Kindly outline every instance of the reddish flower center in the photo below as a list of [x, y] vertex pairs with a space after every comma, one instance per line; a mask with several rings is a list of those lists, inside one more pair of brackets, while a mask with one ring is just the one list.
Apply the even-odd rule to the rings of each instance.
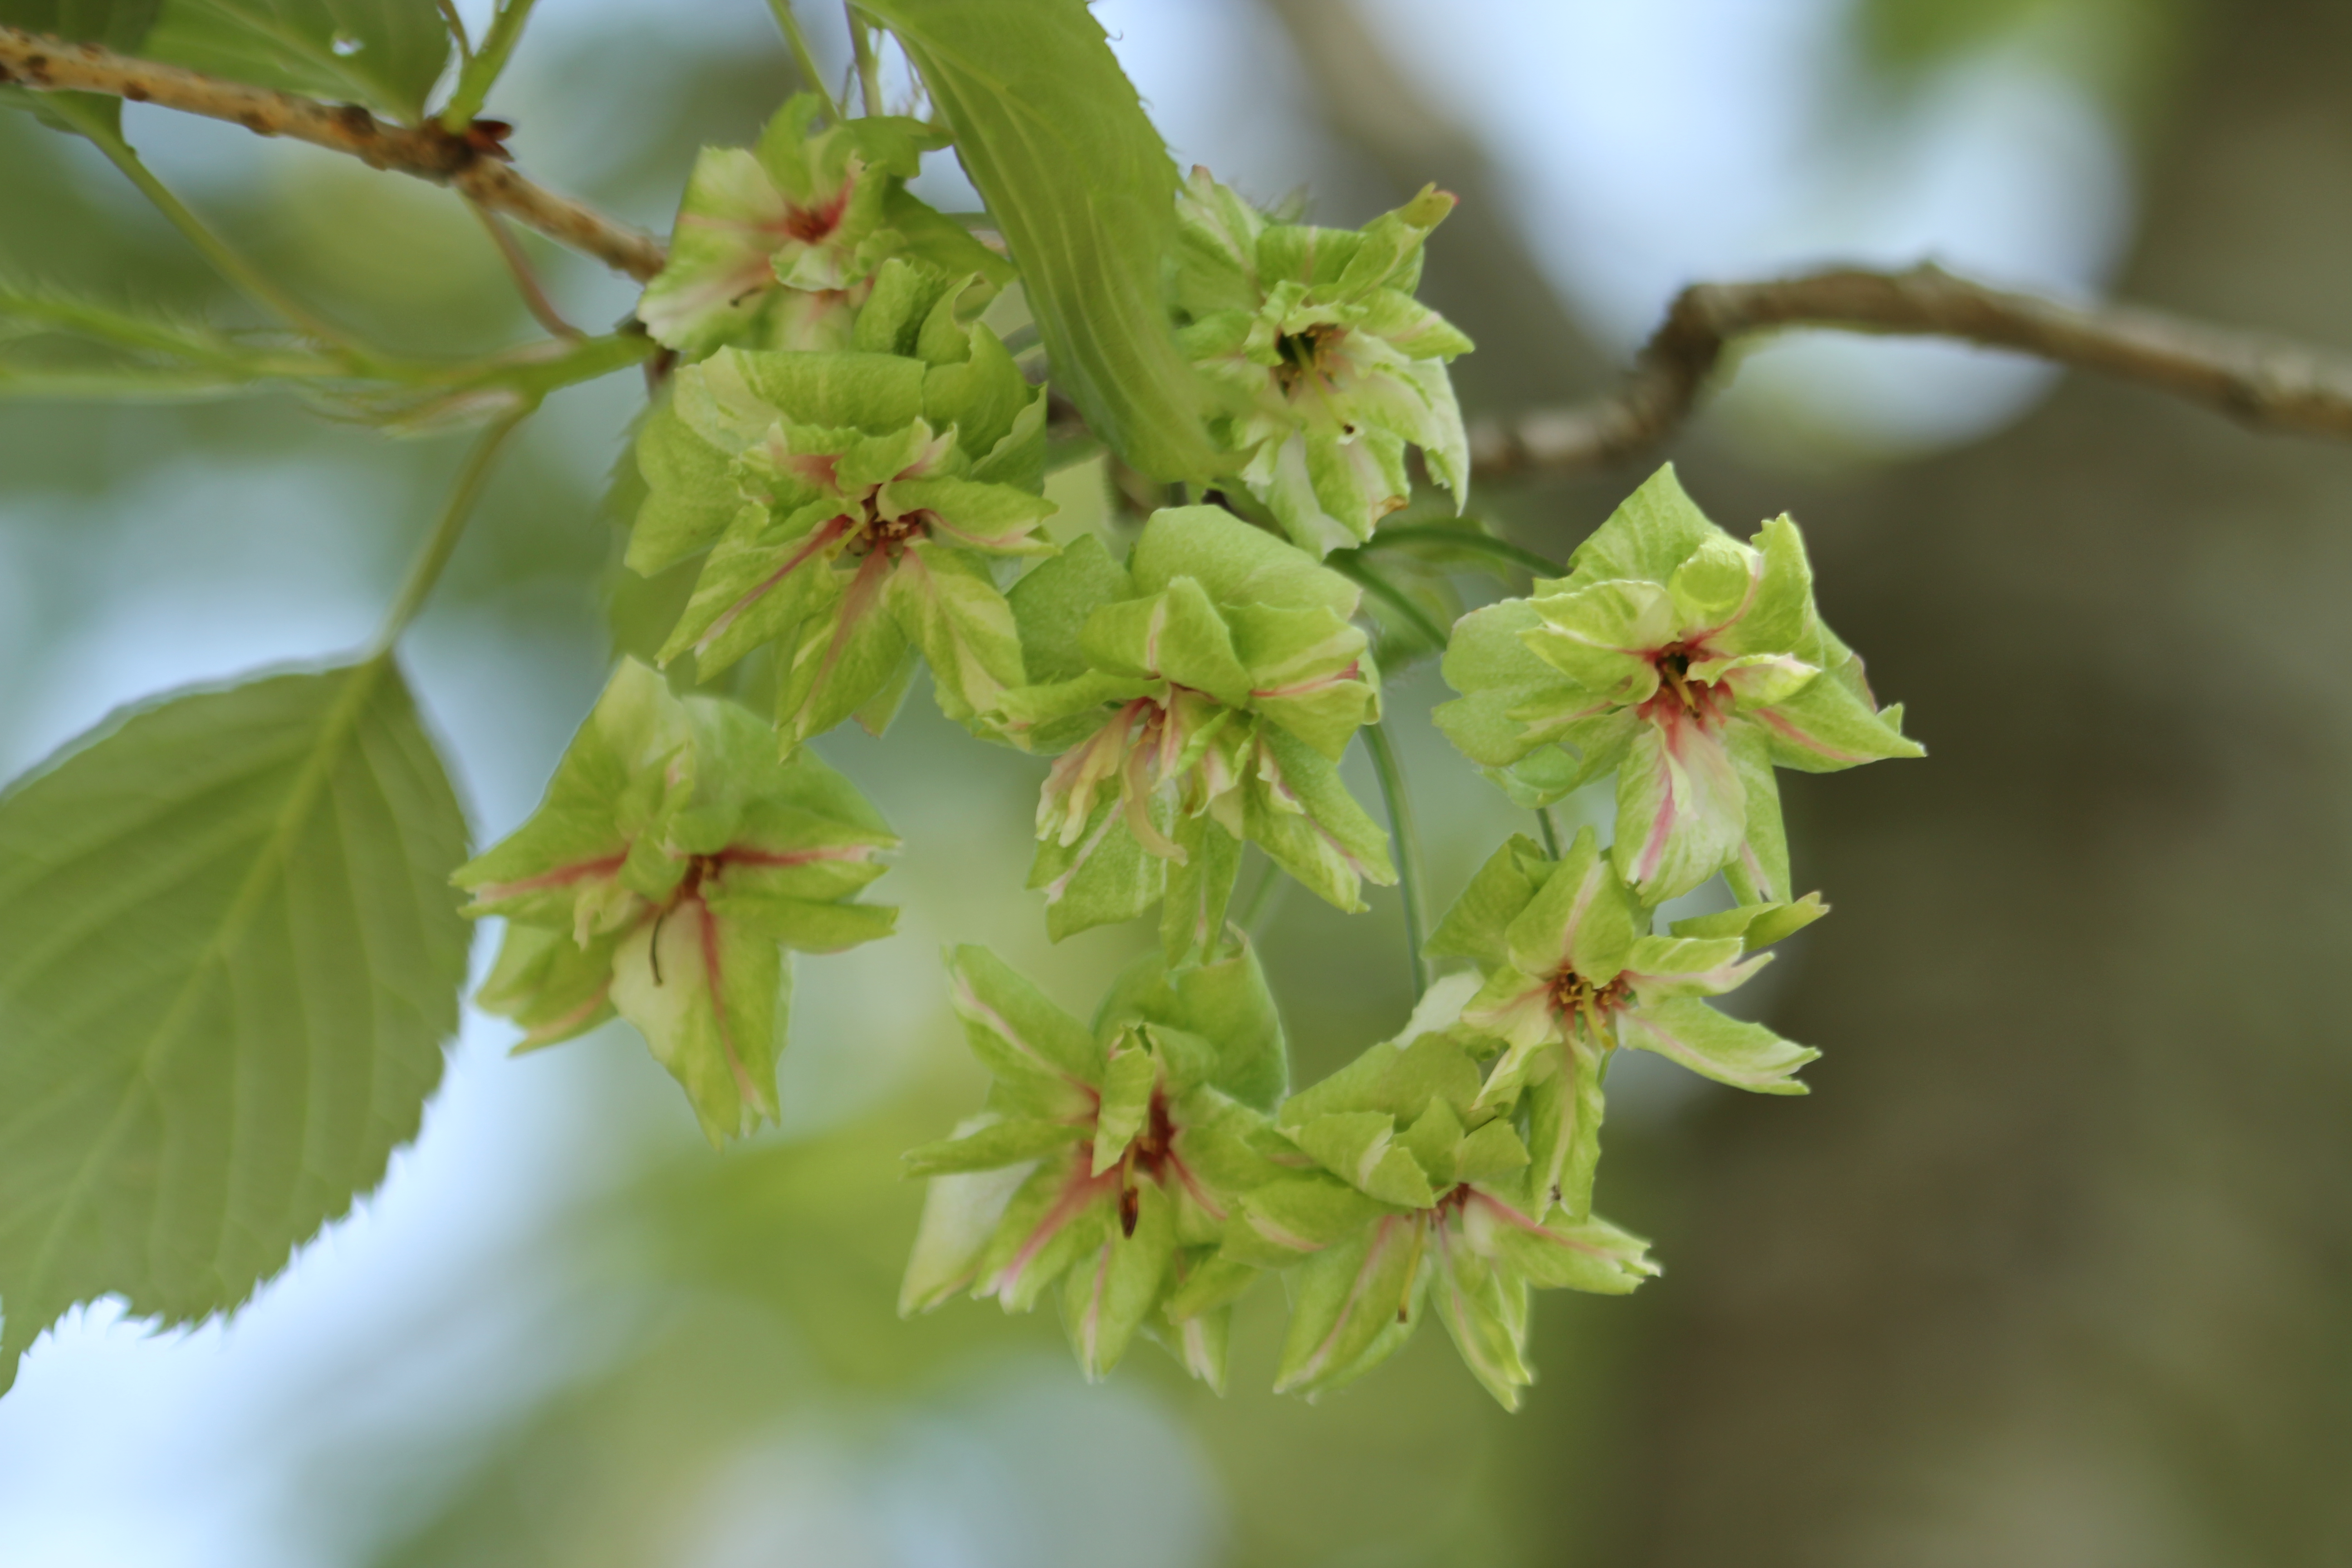
[[850, 185], [845, 184], [825, 205], [812, 207], [790, 206], [782, 225], [784, 233], [791, 238], [808, 244], [814, 244], [827, 237], [837, 228], [850, 195]]
[[[1118, 1210], [1123, 1235], [1132, 1237], [1139, 1214], [1139, 1176], [1165, 1187], [1171, 1176], [1202, 1196], [1174, 1147], [1179, 1130], [1174, 1123], [1164, 1088], [1155, 1088], [1144, 1124], [1129, 1142], [1115, 1173], [1120, 1186]], [[1092, 1161], [1092, 1142], [1079, 1145], [1081, 1162]], [[1105, 1172], [1106, 1179], [1112, 1178], [1114, 1173]]]
[[892, 519], [882, 516], [877, 506], [878, 486], [868, 489], [861, 500], [858, 512], [842, 514], [851, 521], [852, 531], [846, 546], [850, 552], [862, 556], [880, 548], [894, 560], [908, 542], [929, 536], [929, 511], [919, 510]]
[[1708, 683], [1692, 681], [1687, 675], [1692, 655], [1684, 645], [1677, 643], [1661, 651], [1654, 659], [1663, 688], [1670, 691], [1686, 710], [1696, 713], [1700, 710], [1700, 698], [1710, 689]]
[[1622, 976], [1600, 986], [1565, 964], [1552, 977], [1549, 986], [1549, 996], [1555, 1010], [1565, 1016], [1587, 1016], [1595, 1017], [1623, 1005], [1629, 992]]

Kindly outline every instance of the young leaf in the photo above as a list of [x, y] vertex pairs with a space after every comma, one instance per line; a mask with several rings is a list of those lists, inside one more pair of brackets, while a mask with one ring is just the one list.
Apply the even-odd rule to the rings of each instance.
[[1175, 242], [1177, 170], [1083, 0], [862, 0], [859, 7], [896, 33], [955, 133], [959, 156], [1008, 242], [1048, 351], [1055, 384], [1071, 395], [1095, 432], [1133, 466], [1162, 480], [1206, 479], [1221, 467], [1203, 426], [1208, 393], [1177, 345], [1163, 293], [1162, 267]]
[[133, 1313], [183, 1325], [235, 1308], [306, 1239], [381, 1179], [391, 1150], [414, 1135], [455, 1024], [468, 942], [447, 877], [466, 855], [466, 825], [395, 667], [381, 660], [183, 696], [119, 716], [0, 795], [0, 1384], [5, 1390], [28, 1344], [70, 1306], [118, 1294]]
[[450, 38], [435, 0], [164, 0], [162, 15], [142, 52], [147, 57], [263, 87], [362, 104], [407, 123], [422, 119], [426, 97], [445, 68]]

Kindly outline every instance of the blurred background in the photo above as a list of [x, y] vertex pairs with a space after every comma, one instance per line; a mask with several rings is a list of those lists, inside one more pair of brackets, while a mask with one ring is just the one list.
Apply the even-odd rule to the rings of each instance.
[[[228, 1323], [157, 1336], [103, 1305], [62, 1322], [0, 1405], [0, 1563], [17, 1568], [1130, 1564], [2182, 1568], [2352, 1562], [2352, 1058], [2337, 1005], [2352, 940], [2352, 696], [2330, 656], [2352, 590], [2352, 452], [2253, 434], [2158, 396], [1958, 348], [1796, 335], [1755, 351], [1673, 452], [1693, 493], [1727, 527], [1792, 510], [1812, 542], [1823, 606], [1933, 758], [1787, 784], [1799, 878], [1838, 907], [1750, 991], [1778, 1028], [1825, 1049], [1806, 1100], [1756, 1100], [1629, 1058], [1615, 1074], [1601, 1206], [1654, 1240], [1667, 1273], [1632, 1299], [1541, 1298], [1528, 1407], [1503, 1415], [1433, 1330], [1365, 1384], [1316, 1405], [1273, 1399], [1274, 1291], [1246, 1307], [1223, 1402], [1141, 1345], [1108, 1386], [1082, 1386], [1053, 1322], [961, 1302], [908, 1324], [891, 1308], [919, 1195], [895, 1160], [977, 1103], [934, 957], [942, 941], [985, 940], [1079, 1013], [1145, 932], [1102, 930], [1050, 948], [1021, 881], [1039, 763], [970, 742], [918, 699], [887, 738], [825, 741], [908, 840], [881, 889], [907, 910], [897, 939], [803, 966], [781, 1132], [719, 1158], [626, 1028], [516, 1060], [506, 1025], [470, 1016], [424, 1132], [381, 1188]], [[1474, 417], [1600, 390], [1683, 282], [1915, 258], [2071, 297], [2114, 293], [2224, 323], [2352, 344], [2352, 12], [2302, 0], [1107, 0], [1096, 7], [1181, 161], [1353, 225], [1434, 178], [1465, 199], [1431, 247], [1426, 295], [1483, 344], [1455, 373]], [[361, 644], [458, 459], [459, 439], [394, 442], [272, 400], [163, 407], [0, 406], [0, 777], [142, 694]], [[526, 432], [406, 652], [484, 843], [520, 820], [604, 676], [613, 529], [600, 500], [644, 391], [633, 374], [564, 394]], [[125, 126], [167, 182], [309, 300], [399, 347], [456, 353], [530, 332], [497, 258], [455, 197], [327, 154], [133, 106]], [[747, 142], [794, 79], [761, 5], [548, 4], [495, 101], [527, 171], [658, 231], [699, 143]], [[242, 309], [91, 149], [0, 111], [0, 268], [111, 297], [242, 319]], [[1307, 1076], [1393, 1032], [1409, 1010], [1393, 900], [1350, 920], [1296, 895], [1262, 942]], [[1424, 718], [1443, 688], [1424, 665], [1392, 692], [1442, 903], [1520, 816], [1453, 756]], [[1564, 556], [1647, 468], [1476, 489], [1473, 507], [1530, 547]], [[569, 315], [599, 325], [629, 310], [626, 286], [529, 239]], [[1099, 467], [1059, 477], [1066, 526], [1116, 526]], [[945, 163], [920, 187], [950, 207], [971, 199]]]

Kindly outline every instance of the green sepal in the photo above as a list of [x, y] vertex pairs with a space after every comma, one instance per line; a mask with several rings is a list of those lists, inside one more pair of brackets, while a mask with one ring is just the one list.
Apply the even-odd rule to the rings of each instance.
[[1669, 999], [1629, 1013], [1619, 1027], [1622, 1045], [1654, 1052], [1715, 1080], [1756, 1092], [1789, 1095], [1808, 1094], [1809, 1087], [1790, 1076], [1822, 1053], [1784, 1039], [1762, 1025], [1729, 1017], [1696, 998]]
[[[974, 1285], [982, 1256], [1014, 1196], [1030, 1179], [1035, 1167], [1024, 1164], [934, 1177], [927, 1184], [925, 1203], [898, 1301], [901, 1318], [929, 1310]], [[957, 1130], [959, 1137], [975, 1134], [992, 1120], [985, 1114], [966, 1120]]]
[[1157, 1185], [1148, 1184], [1136, 1188], [1134, 1212], [1119, 1224], [1108, 1226], [1090, 1255], [1076, 1258], [1065, 1277], [1062, 1306], [1066, 1329], [1083, 1373], [1089, 1382], [1098, 1382], [1111, 1372], [1159, 1302], [1175, 1246], [1170, 1200]]
[[491, 970], [474, 997], [477, 1007], [520, 1025], [527, 1032], [512, 1051], [520, 1055], [574, 1037], [616, 1016], [610, 996], [614, 949], [619, 944], [617, 936], [606, 935], [583, 945], [570, 931], [509, 922]]
[[1534, 1381], [1525, 1358], [1528, 1290], [1527, 1281], [1466, 1247], [1444, 1247], [1428, 1286], [1430, 1300], [1466, 1367], [1507, 1412], [1518, 1409], [1520, 1390]]
[[1746, 952], [1753, 952], [1795, 933], [1831, 911], [1816, 891], [1792, 901], [1748, 904], [1706, 915], [1687, 918], [1671, 922], [1670, 931], [1679, 938], [1739, 938]]
[[1071, 1123], [1020, 1118], [995, 1121], [976, 1131], [918, 1147], [901, 1156], [908, 1177], [929, 1177], [995, 1169], [1035, 1161], [1062, 1150], [1083, 1136], [1084, 1128]]
[[1288, 1054], [1281, 1018], [1255, 948], [1244, 941], [1233, 953], [1215, 962], [1183, 967], [1169, 965], [1160, 955], [1148, 954], [1135, 961], [1114, 980], [1097, 1011], [1094, 1025], [1098, 1036], [1133, 1021], [1169, 1026], [1215, 1044], [1218, 1056], [1206, 1081], [1244, 1105], [1271, 1113], [1286, 1090]]
[[1304, 1261], [1289, 1272], [1292, 1313], [1274, 1384], [1276, 1393], [1318, 1393], [1352, 1380], [1391, 1353], [1416, 1321], [1424, 1279], [1424, 1228], [1415, 1216], [1388, 1215]]
[[1113, 1046], [1107, 1058], [1099, 1082], [1091, 1174], [1099, 1176], [1118, 1164], [1129, 1143], [1148, 1127], [1153, 1093], [1160, 1085], [1161, 1071], [1157, 1054], [1137, 1040], [1130, 1039]]
[[1003, 1087], [1022, 1086], [1038, 1095], [1040, 1110], [1091, 1106], [1090, 1087], [1099, 1082], [1106, 1054], [1094, 1035], [986, 948], [970, 944], [949, 947], [945, 955], [951, 1004], [963, 1025], [968, 1047]]

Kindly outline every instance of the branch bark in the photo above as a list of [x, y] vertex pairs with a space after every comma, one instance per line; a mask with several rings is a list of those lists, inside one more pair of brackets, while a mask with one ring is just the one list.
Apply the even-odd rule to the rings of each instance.
[[2010, 350], [2139, 383], [2219, 409], [2252, 426], [2338, 440], [2352, 440], [2352, 358], [2250, 333], [2233, 332], [2130, 306], [2080, 307], [1987, 287], [1923, 264], [1898, 274], [1840, 268], [1772, 281], [1696, 285], [1682, 290], [1618, 392], [1589, 402], [1480, 423], [1470, 434], [1474, 468], [1480, 478], [1586, 468], [1632, 456], [1665, 440], [1686, 420], [1728, 346], [1749, 334], [1794, 328], [1946, 338]]
[[360, 158], [370, 165], [457, 187], [480, 205], [507, 215], [641, 281], [651, 279], [665, 263], [661, 242], [568, 197], [546, 190], [516, 173], [494, 143], [430, 123], [414, 128], [380, 121], [363, 106], [330, 104], [118, 54], [96, 45], [65, 42], [0, 26], [0, 83], [45, 91], [79, 90], [143, 102], [240, 124], [260, 136], [287, 136]]

